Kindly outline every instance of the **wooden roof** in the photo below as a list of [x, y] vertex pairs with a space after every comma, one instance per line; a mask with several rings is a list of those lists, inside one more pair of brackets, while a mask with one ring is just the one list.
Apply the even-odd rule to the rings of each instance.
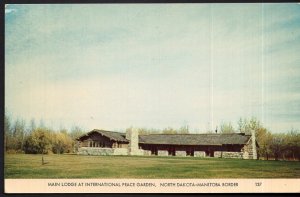
[[247, 143], [251, 137], [251, 135], [246, 135], [243, 133], [233, 133], [229, 134], [158, 134], [140, 135], [139, 138], [139, 143], [148, 144], [152, 144], [185, 145], [214, 145], [233, 144], [238, 145], [236, 144], [242, 145]]
[[[222, 145], [229, 144], [242, 145], [247, 143], [251, 137], [251, 135], [246, 135], [243, 133], [231, 133], [229, 134], [157, 134], [139, 135], [139, 143], [146, 144], [154, 144], [177, 145]], [[126, 139], [126, 134], [124, 133], [109, 131], [95, 129], [77, 138], [77, 140], [84, 140], [88, 138], [92, 134], [97, 133], [117, 142], [124, 142], [128, 143], [130, 141]]]
[[94, 130], [91, 131], [83, 135], [76, 139], [79, 140], [84, 140], [90, 136], [92, 134], [97, 133], [106, 137], [112, 140], [119, 142], [129, 142], [126, 138], [126, 134], [124, 133], [110, 131], [94, 129]]

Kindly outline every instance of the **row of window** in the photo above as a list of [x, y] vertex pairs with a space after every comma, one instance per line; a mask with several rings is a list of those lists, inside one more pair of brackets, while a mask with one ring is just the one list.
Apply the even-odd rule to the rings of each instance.
[[[89, 148], [90, 147], [108, 147], [110, 146], [104, 143], [105, 142], [90, 141], [88, 143]], [[121, 148], [122, 146], [122, 144], [120, 144], [114, 143], [112, 147], [113, 148]]]
[[113, 148], [122, 148], [122, 144], [114, 143], [113, 146]]
[[89, 143], [89, 147], [106, 147], [106, 146], [104, 142], [100, 142], [90, 141]]

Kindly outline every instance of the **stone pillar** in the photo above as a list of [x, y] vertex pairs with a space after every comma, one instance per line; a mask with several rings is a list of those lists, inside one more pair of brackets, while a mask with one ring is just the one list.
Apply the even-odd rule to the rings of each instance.
[[129, 155], [139, 155], [139, 151], [140, 153], [138, 146], [138, 130], [136, 128], [132, 128], [126, 132], [126, 139], [129, 140], [128, 151]]
[[256, 160], [257, 159], [257, 155], [256, 142], [255, 134], [255, 130], [251, 130], [252, 138], [252, 144], [253, 158], [254, 159]]
[[186, 151], [176, 151], [175, 154], [175, 156], [184, 157], [186, 157]]
[[158, 156], [168, 156], [168, 151], [164, 150], [158, 150]]
[[205, 157], [206, 156], [205, 151], [194, 151], [194, 157]]

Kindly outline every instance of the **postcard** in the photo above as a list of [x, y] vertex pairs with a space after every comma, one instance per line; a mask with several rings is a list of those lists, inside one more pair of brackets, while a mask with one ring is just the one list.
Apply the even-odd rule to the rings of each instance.
[[5, 100], [4, 173], [5, 193], [241, 193], [300, 192], [300, 86], [299, 52], [300, 48], [300, 3], [265, 4], [261, 3], [228, 3], [88, 4], [5, 4]]

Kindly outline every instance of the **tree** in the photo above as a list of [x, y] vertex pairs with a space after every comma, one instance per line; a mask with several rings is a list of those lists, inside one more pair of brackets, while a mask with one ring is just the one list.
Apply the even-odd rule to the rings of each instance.
[[24, 120], [17, 119], [13, 125], [12, 128], [12, 138], [13, 136], [12, 143], [12, 147], [13, 149], [18, 151], [23, 150], [23, 148], [25, 137], [25, 127], [26, 125]]
[[238, 125], [238, 130], [241, 134], [243, 131], [243, 127], [244, 123], [243, 125], [243, 120], [244, 119], [240, 118], [237, 123]]
[[72, 152], [73, 141], [69, 135], [67, 134], [69, 133], [63, 132], [66, 130], [64, 130], [58, 133], [53, 133], [52, 142], [52, 149], [53, 153], [60, 154], [64, 153], [68, 153]]
[[[162, 132], [158, 129], [150, 128], [141, 127], [143, 128], [137, 128], [139, 135], [143, 135], [154, 134], [158, 134]], [[130, 127], [126, 129], [126, 131], [130, 130], [132, 127]]]
[[234, 133], [234, 129], [231, 123], [231, 122], [227, 123], [222, 123], [220, 127], [221, 131], [221, 133]]
[[163, 129], [162, 133], [165, 134], [175, 134], [178, 132], [176, 130], [170, 127]]
[[187, 125], [185, 125], [179, 128], [178, 133], [183, 134], [188, 134], [189, 132], [189, 126]]
[[29, 134], [34, 131], [36, 130], [36, 126], [35, 119], [32, 118], [30, 122], [29, 129], [29, 133], [28, 131]]
[[148, 129], [146, 128], [138, 128], [138, 134], [140, 135], [144, 135], [149, 134]]
[[241, 133], [250, 134], [251, 134], [251, 130], [256, 130], [261, 127], [260, 123], [255, 117], [251, 117], [251, 119], [249, 120], [246, 118], [242, 119], [242, 118], [239, 119], [237, 123], [238, 125], [238, 129]]
[[32, 132], [29, 136], [27, 136], [25, 141], [24, 146], [25, 153], [42, 154], [46, 154], [52, 152], [52, 146], [51, 133], [49, 130], [41, 128], [37, 128], [36, 130]]
[[267, 161], [272, 153], [271, 149], [272, 135], [266, 128], [261, 128], [263, 127], [256, 129], [256, 139], [259, 145], [259, 147], [258, 151], [259, 155], [264, 157]]
[[11, 121], [10, 117], [6, 114], [5, 113], [4, 122], [4, 137], [5, 135], [4, 142], [5, 146], [4, 147], [5, 151], [9, 150], [11, 148], [12, 140], [12, 134], [11, 125]]
[[251, 132], [249, 130], [249, 121], [245, 118], [243, 119], [241, 118], [239, 119], [237, 125], [238, 123], [238, 130], [242, 133], [247, 133]]
[[272, 151], [274, 157], [276, 161], [279, 160], [280, 156], [282, 155], [283, 147], [283, 135], [281, 134], [274, 134], [272, 138], [270, 147]]
[[298, 130], [296, 130], [292, 129], [292, 130], [288, 132], [285, 136], [284, 148], [286, 153], [289, 158], [293, 158], [293, 160], [296, 160], [296, 157], [299, 161], [300, 159], [300, 134]]
[[74, 140], [79, 137], [85, 133], [83, 129], [78, 126], [74, 126], [74, 128], [73, 126], [69, 135], [73, 140]]
[[255, 130], [259, 128], [261, 128], [261, 124], [259, 120], [256, 119], [258, 118], [252, 117], [249, 122], [249, 127], [251, 130]]
[[78, 149], [78, 144], [76, 143], [76, 139], [85, 133], [83, 129], [81, 127], [77, 126], [73, 126], [70, 133], [69, 134], [70, 137], [72, 141], [72, 148], [73, 152], [76, 152]]

